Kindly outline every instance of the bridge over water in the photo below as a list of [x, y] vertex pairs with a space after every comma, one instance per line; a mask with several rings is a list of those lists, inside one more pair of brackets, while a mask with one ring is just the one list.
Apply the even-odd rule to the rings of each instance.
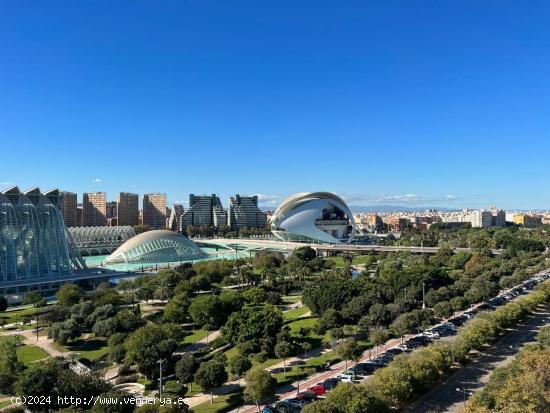
[[[216, 238], [214, 239], [195, 239], [196, 244], [212, 247], [217, 247], [233, 249], [237, 249], [256, 252], [263, 251], [275, 251], [290, 252], [295, 249], [300, 247], [309, 246], [315, 250], [319, 255], [340, 252], [361, 253], [365, 253], [373, 251], [378, 252], [407, 252], [425, 254], [436, 254], [440, 247], [408, 246], [390, 246], [370, 245], [348, 244], [315, 244], [295, 242], [271, 240], [239, 239]], [[453, 253], [462, 252], [470, 252], [471, 248], [453, 248]], [[492, 254], [499, 255], [503, 251], [499, 249], [493, 249]]]

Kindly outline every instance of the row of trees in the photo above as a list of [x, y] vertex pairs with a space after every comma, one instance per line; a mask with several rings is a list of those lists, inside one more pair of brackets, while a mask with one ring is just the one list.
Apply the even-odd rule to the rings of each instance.
[[[499, 308], [491, 313], [482, 313], [461, 329], [455, 341], [448, 343], [439, 342], [414, 351], [409, 355], [399, 355], [387, 367], [376, 371], [371, 382], [365, 385], [358, 386], [360, 390], [343, 389], [327, 397], [326, 401], [311, 404], [303, 409], [303, 413], [378, 411], [387, 411], [401, 406], [429, 389], [446, 375], [454, 363], [464, 361], [472, 350], [480, 350], [483, 346], [496, 340], [504, 333], [505, 329], [515, 325], [529, 313], [535, 310], [537, 306], [550, 300], [550, 283], [546, 283], [529, 295]], [[340, 392], [349, 392], [349, 400], [339, 397]], [[544, 340], [548, 340], [547, 333], [543, 333]], [[472, 410], [476, 412], [484, 412], [489, 410]], [[519, 410], [524, 411], [543, 411], [541, 410]]]
[[537, 337], [537, 344], [526, 346], [508, 366], [498, 368], [493, 372], [487, 385], [470, 399], [464, 413], [475, 413], [519, 411], [527, 413], [535, 413], [547, 410], [550, 405], [550, 327], [546, 326], [540, 331]]

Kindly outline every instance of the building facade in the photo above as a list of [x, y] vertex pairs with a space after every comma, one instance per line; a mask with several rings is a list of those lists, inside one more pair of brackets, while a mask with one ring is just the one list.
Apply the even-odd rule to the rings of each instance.
[[83, 193], [83, 207], [82, 226], [107, 226], [106, 196], [105, 192], [94, 192], [92, 193]]
[[77, 208], [78, 204], [77, 199], [77, 194], [73, 192], [67, 192], [65, 191], [61, 193], [59, 208], [62, 215], [66, 227], [75, 227], [80, 226], [81, 223], [78, 219]]
[[138, 225], [139, 221], [139, 201], [138, 194], [124, 192], [120, 192], [118, 196], [117, 203], [117, 225], [122, 226], [131, 226]]
[[267, 215], [258, 208], [258, 196], [241, 196], [237, 193], [235, 197], [231, 197], [229, 201], [228, 220], [228, 224], [232, 230], [238, 230], [241, 228], [264, 228], [267, 224]]
[[0, 259], [0, 289], [9, 291], [10, 286], [20, 285], [27, 286], [40, 279], [50, 279], [72, 275], [72, 263], [62, 215], [58, 209], [60, 194], [58, 190], [52, 190], [42, 194], [39, 188], [34, 188], [22, 193], [18, 187], [12, 187], [0, 193]]
[[189, 209], [182, 215], [181, 230], [184, 231], [190, 226], [218, 226], [227, 224], [227, 216], [219, 198], [216, 194], [208, 195], [199, 195], [189, 194]]
[[143, 195], [143, 224], [155, 229], [164, 229], [166, 224], [166, 209], [167, 199], [166, 194], [160, 193], [151, 193]]
[[182, 217], [184, 213], [184, 208], [182, 204], [173, 204], [173, 206], [171, 210], [168, 222], [168, 228], [173, 231], [181, 231], [181, 227]]

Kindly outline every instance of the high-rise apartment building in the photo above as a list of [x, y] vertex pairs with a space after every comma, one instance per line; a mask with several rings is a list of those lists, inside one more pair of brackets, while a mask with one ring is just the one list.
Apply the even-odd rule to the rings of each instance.
[[214, 194], [210, 195], [203, 195], [197, 196], [193, 194], [189, 194], [189, 209], [183, 213], [181, 227], [182, 231], [186, 230], [188, 226], [218, 226], [227, 224], [227, 216], [218, 196]]
[[471, 213], [471, 226], [474, 228], [487, 228], [493, 226], [493, 216], [491, 212], [486, 210], [476, 210]]
[[152, 193], [143, 195], [143, 224], [149, 226], [154, 229], [164, 229], [166, 224], [166, 205], [167, 199], [166, 194], [158, 193]]
[[120, 192], [118, 196], [117, 205], [117, 225], [122, 226], [130, 225], [131, 226], [138, 225], [139, 221], [139, 209], [138, 194], [124, 192]]
[[62, 192], [60, 199], [59, 207], [66, 227], [75, 227], [81, 225], [77, 218], [77, 194], [73, 192]]
[[171, 210], [168, 222], [168, 228], [173, 231], [179, 231], [181, 230], [181, 226], [182, 216], [184, 213], [184, 208], [182, 204], [173, 204], [173, 206]]
[[267, 224], [267, 215], [258, 208], [258, 196], [241, 196], [237, 193], [236, 196], [230, 198], [228, 216], [228, 224], [232, 230], [237, 230], [244, 227], [251, 228], [264, 228]]
[[91, 193], [83, 193], [83, 215], [82, 219], [83, 221], [82, 226], [104, 226], [107, 224], [106, 203], [106, 194], [103, 192], [95, 192]]

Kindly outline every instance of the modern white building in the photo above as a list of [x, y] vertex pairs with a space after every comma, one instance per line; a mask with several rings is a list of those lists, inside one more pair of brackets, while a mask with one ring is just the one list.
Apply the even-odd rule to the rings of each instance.
[[325, 192], [314, 192], [312, 193], [299, 193], [291, 196], [284, 200], [274, 213], [270, 221], [273, 234], [283, 240], [336, 244], [349, 242], [353, 239], [356, 229], [355, 223], [352, 212], [342, 199], [333, 193]]

